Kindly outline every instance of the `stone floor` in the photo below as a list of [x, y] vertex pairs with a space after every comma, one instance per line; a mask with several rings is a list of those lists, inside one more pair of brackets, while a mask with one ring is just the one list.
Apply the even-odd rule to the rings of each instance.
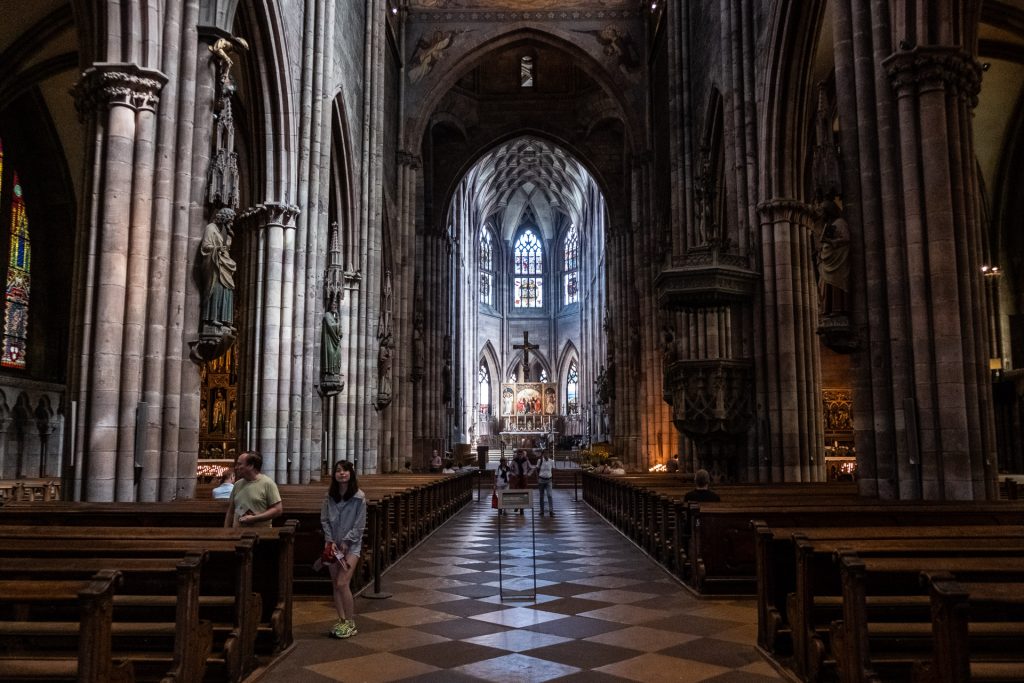
[[500, 682], [584, 681], [591, 683], [610, 681], [741, 683], [765, 683], [782, 679], [755, 649], [756, 613], [752, 599], [697, 599], [569, 491], [556, 490], [556, 516], [496, 515], [488, 499], [470, 504], [384, 575], [381, 589], [393, 595], [386, 599], [356, 598], [358, 635], [339, 641], [325, 635], [337, 616], [327, 600], [298, 601], [294, 618], [296, 646], [261, 675], [260, 681], [285, 682], [495, 681]]

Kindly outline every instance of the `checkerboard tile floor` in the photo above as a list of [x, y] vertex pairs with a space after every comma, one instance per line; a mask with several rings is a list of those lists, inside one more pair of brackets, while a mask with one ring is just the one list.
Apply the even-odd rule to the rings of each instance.
[[490, 681], [508, 683], [639, 681], [646, 683], [761, 683], [784, 680], [756, 651], [756, 608], [752, 599], [696, 599], [586, 505], [572, 500], [571, 491], [555, 490], [556, 517], [497, 515], [487, 497], [466, 507], [384, 575], [381, 588], [393, 596], [382, 600], [356, 597], [358, 635], [340, 642], [325, 635], [336, 617], [328, 599], [297, 601], [294, 616], [296, 646], [261, 676], [260, 681], [369, 683]]

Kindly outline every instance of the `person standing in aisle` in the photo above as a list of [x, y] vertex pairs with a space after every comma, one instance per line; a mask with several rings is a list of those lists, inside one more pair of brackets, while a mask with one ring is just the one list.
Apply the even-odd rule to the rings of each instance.
[[354, 620], [354, 599], [349, 585], [361, 554], [362, 542], [366, 521], [366, 505], [365, 494], [359, 488], [354, 465], [348, 461], [339, 461], [335, 467], [330, 487], [322, 505], [320, 518], [325, 540], [323, 559], [327, 561], [332, 580], [334, 604], [339, 618], [328, 632], [331, 637], [342, 639], [358, 634]]
[[548, 451], [544, 451], [541, 459], [537, 465], [538, 479], [538, 494], [540, 506], [540, 513], [543, 518], [545, 511], [545, 497], [547, 498], [548, 506], [550, 512], [550, 516], [554, 518], [554, 511], [552, 491], [553, 485], [553, 466], [554, 462]]

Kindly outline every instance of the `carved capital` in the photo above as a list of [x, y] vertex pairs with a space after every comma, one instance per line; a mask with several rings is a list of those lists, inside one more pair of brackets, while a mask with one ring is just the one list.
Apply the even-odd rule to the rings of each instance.
[[920, 46], [894, 53], [883, 62], [895, 92], [900, 96], [910, 95], [925, 89], [941, 88], [953, 95], [967, 101], [971, 107], [976, 106], [981, 85], [981, 65], [968, 53], [956, 47], [934, 46]]
[[167, 79], [165, 75], [159, 71], [142, 68], [132, 64], [99, 63], [83, 71], [79, 81], [71, 91], [80, 119], [84, 120], [105, 107], [117, 105], [129, 107], [133, 109], [154, 111], [159, 99], [159, 94]]
[[414, 171], [422, 168], [422, 158], [417, 154], [407, 150], [399, 150], [397, 153], [398, 165], [405, 166]]
[[820, 219], [820, 212], [812, 205], [806, 202], [787, 198], [776, 198], [758, 204], [757, 209], [761, 225], [765, 226], [778, 223], [787, 223], [811, 227]]
[[243, 212], [241, 218], [249, 222], [257, 229], [273, 226], [294, 227], [295, 220], [301, 211], [297, 206], [281, 202], [266, 202], [257, 205]]

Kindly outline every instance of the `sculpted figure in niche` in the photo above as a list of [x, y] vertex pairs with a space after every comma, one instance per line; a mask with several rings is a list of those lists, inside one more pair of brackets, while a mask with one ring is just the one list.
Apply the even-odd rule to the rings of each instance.
[[850, 233], [848, 223], [843, 217], [842, 210], [834, 198], [827, 198], [819, 204], [824, 217], [822, 230], [819, 239], [818, 261], [819, 277], [819, 293], [821, 305], [821, 315], [828, 316], [847, 313], [846, 295], [849, 290], [849, 263]]
[[674, 332], [669, 325], [663, 325], [661, 332], [661, 341], [663, 360], [663, 365], [666, 367], [677, 361], [678, 357]]
[[384, 399], [390, 399], [392, 392], [392, 361], [393, 339], [390, 333], [381, 340], [378, 355], [378, 396]]
[[413, 380], [416, 381], [423, 376], [424, 370], [425, 355], [424, 322], [423, 317], [421, 312], [417, 311], [414, 318], [412, 337], [412, 370]]
[[226, 328], [233, 332], [233, 313], [234, 275], [238, 267], [230, 254], [231, 243], [233, 234], [232, 227], [235, 214], [232, 209], [225, 208], [217, 211], [212, 222], [206, 226], [200, 245], [199, 258], [197, 262], [198, 270], [198, 282], [202, 298], [201, 317], [203, 334], [219, 334]]
[[341, 358], [340, 343], [342, 337], [341, 326], [337, 311], [337, 303], [335, 299], [330, 303], [329, 308], [325, 311], [322, 322], [321, 345], [321, 372], [324, 377], [340, 375]]

